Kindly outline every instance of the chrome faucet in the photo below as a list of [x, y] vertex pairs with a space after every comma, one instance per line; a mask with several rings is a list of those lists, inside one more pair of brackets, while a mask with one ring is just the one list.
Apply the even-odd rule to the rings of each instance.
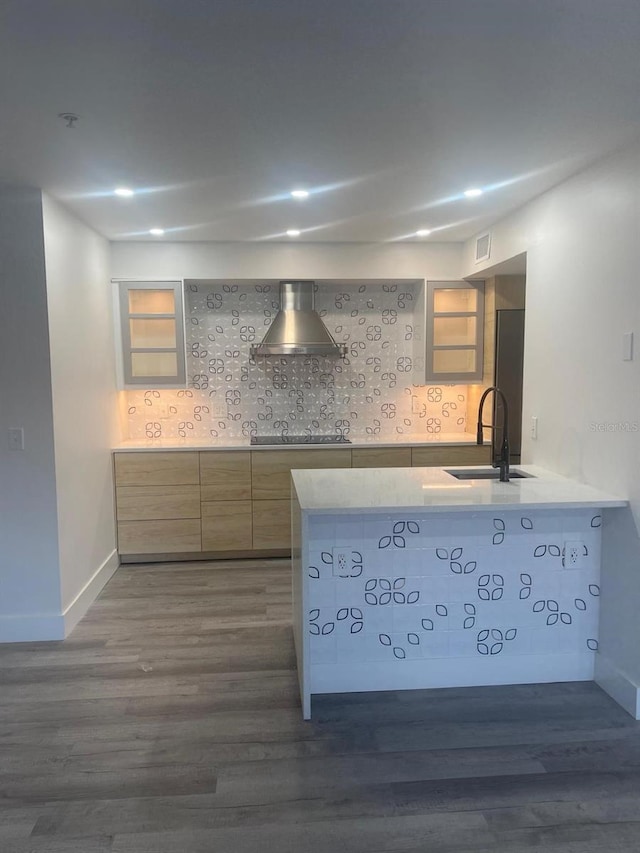
[[483, 446], [483, 429], [487, 428], [497, 432], [497, 425], [486, 425], [482, 423], [482, 417], [484, 401], [488, 395], [492, 392], [500, 396], [503, 406], [502, 441], [500, 454], [498, 458], [492, 461], [492, 467], [500, 469], [500, 482], [509, 482], [509, 459], [510, 455], [508, 435], [508, 406], [506, 398], [503, 392], [497, 386], [491, 386], [485, 390], [480, 400], [478, 413], [477, 434], [477, 444]]

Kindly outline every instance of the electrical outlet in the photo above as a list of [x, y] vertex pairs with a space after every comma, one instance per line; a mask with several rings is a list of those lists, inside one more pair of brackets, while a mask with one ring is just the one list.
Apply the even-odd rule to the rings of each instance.
[[584, 543], [579, 540], [568, 540], [564, 542], [563, 555], [564, 567], [570, 569], [584, 568], [584, 560], [586, 549]]
[[333, 560], [332, 571], [333, 576], [337, 577], [347, 575], [349, 570], [349, 554], [345, 549], [339, 548], [333, 548], [332, 551]]
[[415, 395], [412, 395], [412, 414], [422, 414], [426, 409], [426, 404], [422, 401]]
[[537, 440], [538, 434], [538, 420], [537, 416], [532, 416], [531, 421], [530, 435], [532, 440]]

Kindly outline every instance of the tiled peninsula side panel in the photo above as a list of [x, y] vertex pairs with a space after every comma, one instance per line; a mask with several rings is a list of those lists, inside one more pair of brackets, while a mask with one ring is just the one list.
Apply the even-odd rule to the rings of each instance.
[[[307, 626], [309, 645], [311, 692], [506, 683], [590, 678], [598, 644], [601, 517], [596, 511], [569, 511], [564, 512], [447, 514], [371, 515], [359, 518], [309, 515], [307, 559]], [[580, 542], [580, 554], [575, 568], [569, 564], [565, 542]]]
[[415, 309], [418, 299], [417, 285], [376, 282], [340, 288], [329, 286], [316, 288], [316, 307], [334, 338], [349, 345], [347, 358], [280, 357], [251, 361], [249, 353], [250, 344], [261, 341], [279, 308], [277, 283], [187, 283], [185, 287], [188, 389], [125, 391], [130, 439], [190, 438], [199, 439], [241, 438], [256, 434], [345, 434], [353, 440], [375, 437], [391, 439], [402, 435], [429, 436], [466, 431], [467, 385], [413, 386], [414, 337], [423, 318]]

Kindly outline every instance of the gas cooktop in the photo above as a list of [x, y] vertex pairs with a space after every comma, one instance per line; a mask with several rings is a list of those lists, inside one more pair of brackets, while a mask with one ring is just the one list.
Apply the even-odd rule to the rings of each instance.
[[333, 434], [329, 435], [283, 435], [261, 436], [251, 436], [250, 445], [281, 445], [292, 444], [296, 445], [303, 444], [351, 444], [350, 440], [342, 435]]

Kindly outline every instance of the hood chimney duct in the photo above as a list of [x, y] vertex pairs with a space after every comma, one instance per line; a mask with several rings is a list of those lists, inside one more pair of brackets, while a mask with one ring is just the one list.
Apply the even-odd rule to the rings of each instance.
[[261, 343], [252, 346], [250, 351], [252, 358], [288, 355], [310, 355], [330, 357], [345, 357], [348, 348], [343, 344], [338, 344], [331, 335], [315, 310], [314, 281], [280, 281], [280, 308]]

